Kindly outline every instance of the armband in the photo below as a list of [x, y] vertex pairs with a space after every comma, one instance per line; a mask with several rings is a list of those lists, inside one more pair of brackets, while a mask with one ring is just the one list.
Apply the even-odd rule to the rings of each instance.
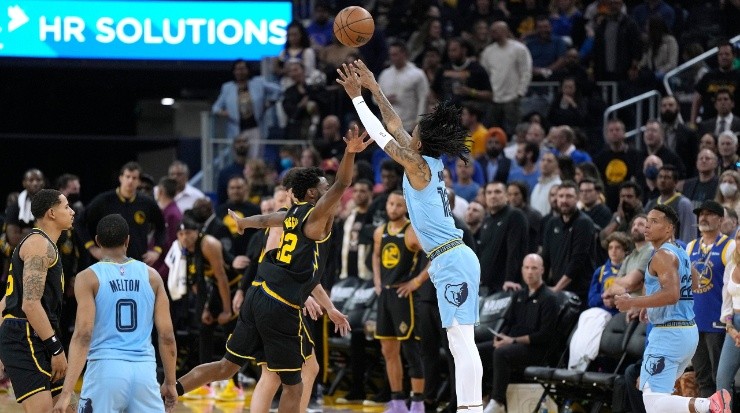
[[372, 112], [367, 105], [364, 98], [361, 95], [352, 99], [352, 101], [359, 116], [361, 121], [370, 137], [383, 149], [394, 138], [385, 129], [380, 121]]
[[60, 354], [64, 351], [63, 346], [61, 342], [56, 335], [52, 335], [51, 337], [43, 341], [43, 344], [48, 351], [53, 355], [51, 356], [56, 356]]

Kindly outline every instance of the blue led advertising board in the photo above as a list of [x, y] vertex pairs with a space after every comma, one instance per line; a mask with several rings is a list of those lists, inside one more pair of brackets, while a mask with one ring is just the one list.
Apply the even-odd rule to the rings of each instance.
[[284, 46], [287, 35], [287, 26], [291, 20], [291, 5], [289, 1], [267, 2], [177, 1], [33, 0], [0, 1], [0, 57], [135, 60], [174, 60], [219, 61], [239, 59], [254, 60], [277, 55]]

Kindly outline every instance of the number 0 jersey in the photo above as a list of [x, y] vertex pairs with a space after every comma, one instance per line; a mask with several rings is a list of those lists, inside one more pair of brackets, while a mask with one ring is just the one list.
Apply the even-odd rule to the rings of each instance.
[[329, 234], [324, 240], [316, 241], [308, 238], [303, 231], [304, 224], [314, 209], [314, 205], [304, 202], [294, 204], [289, 208], [283, 222], [283, 233], [278, 247], [266, 253], [263, 261], [258, 267], [258, 280], [263, 280], [263, 287], [268, 294], [289, 305], [302, 307], [311, 290], [318, 284], [327, 258]]
[[54, 242], [39, 228], [33, 228], [29, 234], [24, 237], [14, 250], [11, 261], [8, 280], [6, 286], [6, 307], [2, 314], [6, 316], [25, 319], [26, 316], [22, 309], [23, 299], [23, 291], [24, 269], [25, 263], [20, 257], [20, 250], [22, 245], [31, 235], [40, 234], [53, 246], [56, 257], [46, 273], [46, 278], [41, 303], [54, 330], [58, 331], [62, 307], [62, 296], [64, 287], [62, 262], [59, 258], [59, 252]]
[[97, 277], [99, 286], [95, 299], [95, 318], [88, 360], [116, 359], [135, 362], [156, 361], [151, 339], [154, 317], [155, 296], [149, 280], [149, 273], [147, 265], [134, 259], [129, 259], [123, 263], [101, 261], [89, 267]]
[[421, 190], [416, 190], [411, 185], [405, 172], [403, 178], [403, 189], [408, 211], [412, 226], [424, 250], [428, 255], [434, 248], [453, 240], [462, 238], [462, 231], [455, 226], [442, 174], [443, 174], [444, 164], [440, 159], [423, 156], [430, 169], [431, 179], [427, 186]]

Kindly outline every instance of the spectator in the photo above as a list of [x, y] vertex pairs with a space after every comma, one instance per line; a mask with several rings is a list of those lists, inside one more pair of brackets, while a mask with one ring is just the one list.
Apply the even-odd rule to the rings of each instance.
[[443, 35], [441, 20], [437, 18], [427, 18], [419, 27], [418, 29], [412, 33], [408, 40], [408, 60], [415, 62], [421, 56], [425, 49], [430, 48], [436, 49], [441, 56], [446, 47], [446, 41]]
[[491, 22], [484, 19], [474, 20], [472, 27], [472, 32], [470, 33], [463, 32], [463, 37], [471, 44], [471, 55], [475, 56], [479, 56], [484, 49], [491, 43], [491, 36], [489, 28]]
[[[247, 141], [252, 142], [269, 137], [269, 128], [275, 125], [277, 120], [274, 110], [274, 103], [280, 99], [282, 92], [278, 85], [268, 81], [263, 76], [250, 76], [250, 71], [247, 64], [244, 60], [238, 59], [232, 65], [233, 80], [223, 84], [219, 95], [212, 107], [213, 114], [226, 119], [227, 123], [226, 137], [231, 140], [244, 133]], [[260, 156], [260, 145], [253, 143], [249, 146], [252, 157]]]
[[222, 241], [223, 246], [234, 255], [241, 255], [245, 254], [250, 238], [259, 231], [253, 229], [246, 229], [241, 234], [238, 230], [236, 221], [227, 213], [229, 209], [233, 211], [241, 218], [247, 217], [260, 214], [260, 208], [247, 200], [248, 190], [248, 185], [246, 179], [242, 176], [234, 176], [229, 180], [227, 189], [228, 195], [226, 202], [218, 206], [215, 211], [215, 218], [223, 223], [228, 230], [231, 238], [228, 243]]
[[511, 160], [503, 155], [503, 150], [506, 143], [506, 133], [500, 128], [491, 128], [486, 131], [485, 149], [485, 153], [479, 156], [476, 160], [483, 171], [483, 175], [486, 183], [495, 181], [502, 182], [507, 182], [511, 173], [516, 169], [516, 166], [511, 164]]
[[567, 78], [573, 78], [576, 82], [576, 89], [584, 96], [591, 96], [593, 87], [590, 77], [586, 69], [581, 63], [581, 59], [578, 50], [574, 48], [569, 48], [563, 56], [563, 65], [558, 70], [554, 71], [549, 80], [552, 81], [561, 81]]
[[305, 140], [314, 138], [321, 116], [321, 110], [327, 99], [324, 86], [310, 85], [307, 81], [305, 65], [299, 60], [288, 60], [285, 65], [286, 78], [291, 79], [291, 85], [285, 89], [282, 107], [287, 119], [285, 137], [289, 139], [300, 139]]
[[663, 166], [663, 161], [658, 157], [654, 155], [650, 155], [645, 158], [643, 165], [643, 175], [645, 179], [645, 185], [643, 189], [644, 194], [643, 197], [643, 203], [646, 204], [656, 199], [660, 196], [660, 192], [657, 186], [657, 182], [659, 171]]
[[526, 143], [526, 137], [530, 124], [527, 122], [521, 122], [516, 125], [514, 133], [511, 140], [504, 149], [504, 154], [508, 159], [515, 160], [516, 156], [517, 148], [519, 143]]
[[479, 231], [482, 226], [484, 219], [486, 215], [486, 211], [484, 206], [476, 201], [474, 201], [469, 203], [468, 208], [465, 213], [464, 220], [465, 224], [469, 227], [470, 231], [475, 238], [478, 239]]
[[729, 208], [725, 207], [725, 214], [721, 223], [721, 232], [731, 238], [735, 239], [738, 231], [738, 214], [733, 208]]
[[660, 169], [656, 181], [658, 190], [660, 194], [657, 198], [651, 201], [646, 205], [645, 210], [650, 211], [656, 205], [666, 205], [672, 208], [676, 212], [680, 219], [676, 234], [676, 238], [686, 243], [696, 238], [696, 217], [693, 213], [693, 204], [689, 199], [676, 190], [678, 179], [678, 171], [675, 166], [668, 164], [664, 164]]
[[511, 181], [506, 188], [507, 194], [507, 200], [509, 205], [522, 211], [526, 215], [529, 230], [528, 235], [528, 243], [526, 253], [532, 253], [537, 252], [538, 246], [541, 242], [540, 230], [542, 226], [542, 215], [530, 207], [528, 196], [528, 189], [526, 183], [519, 181]]
[[696, 166], [698, 171], [698, 176], [686, 180], [681, 191], [684, 195], [692, 201], [695, 207], [701, 204], [704, 200], [712, 198], [713, 194], [716, 194], [719, 183], [718, 177], [716, 173], [717, 169], [718, 161], [717, 155], [709, 149], [702, 149], [698, 154]]
[[[720, 89], [714, 95], [713, 101], [714, 101], [715, 116], [711, 118], [707, 116], [705, 121], [700, 124], [698, 128], [699, 134], [712, 133], [717, 137], [723, 132], [729, 131], [735, 133], [740, 132], [740, 119], [733, 114], [734, 106], [734, 97], [728, 89]], [[734, 86], [740, 88], [740, 83]], [[740, 77], [740, 72], [737, 76]]]
[[737, 154], [738, 148], [738, 139], [734, 132], [729, 131], [725, 131], [719, 134], [718, 142], [719, 164], [719, 174], [729, 170], [737, 170], [740, 158]]
[[[156, 201], [162, 212], [166, 230], [166, 236], [164, 244], [168, 250], [177, 239], [178, 228], [182, 218], [182, 212], [177, 205], [175, 201], [177, 183], [173, 178], [167, 177], [162, 177], [159, 182]], [[160, 256], [153, 266], [166, 282], [169, 272], [169, 267], [165, 264], [164, 255]]]
[[[623, 280], [639, 281], [634, 285], [641, 287], [646, 269], [654, 248], [651, 243], [645, 241], [645, 233], [647, 222], [647, 217], [644, 213], [640, 213], [633, 218], [629, 226], [629, 233], [634, 244], [634, 248], [626, 258], [618, 273], [618, 276], [614, 284], [621, 284]], [[627, 289], [626, 284], [622, 284], [623, 288], [617, 293], [631, 292], [635, 291], [638, 287]], [[609, 292], [605, 290], [604, 295], [609, 296]]]
[[[734, 301], [737, 301], [738, 293], [737, 287], [740, 283], [740, 272], [737, 268], [738, 263], [740, 263], [740, 251], [736, 248], [732, 255], [731, 260], [727, 262], [724, 275], [725, 280], [722, 291], [722, 296], [723, 300], [721, 321], [725, 323], [726, 327], [726, 334], [719, 359], [716, 379], [717, 389], [725, 389], [729, 391], [733, 390], [732, 383], [738, 369], [738, 364], [740, 347], [735, 344], [740, 339], [738, 331], [740, 331], [740, 310], [737, 314], [735, 311], [740, 309], [740, 305], [735, 305]], [[727, 236], [734, 239], [736, 244], [740, 241], [734, 233]], [[735, 215], [735, 224], [737, 221], [737, 215]], [[733, 210], [726, 209], [726, 213]]]
[[232, 142], [233, 162], [229, 165], [220, 170], [218, 177], [217, 190], [217, 196], [219, 204], [226, 202], [227, 196], [227, 189], [228, 181], [234, 176], [243, 176], [244, 168], [249, 154], [250, 146], [248, 142], [248, 137], [244, 132], [235, 137]]
[[679, 104], [676, 98], [671, 95], [666, 95], [661, 99], [660, 106], [660, 119], [662, 123], [665, 137], [665, 146], [677, 154], [687, 169], [687, 177], [694, 176], [695, 172], [696, 155], [698, 152], [698, 143], [697, 134], [683, 123], [679, 116]]
[[476, 59], [470, 56], [476, 56], [469, 43], [461, 38], [453, 38], [447, 42], [447, 61], [440, 69], [431, 86], [440, 101], [451, 99], [456, 105], [468, 100], [472, 100], [482, 104], [490, 104], [492, 97], [491, 86], [488, 74]]
[[705, 149], [709, 150], [716, 155], [718, 155], [718, 148], [717, 137], [712, 133], [703, 134], [699, 140], [699, 149], [700, 151]]
[[154, 198], [154, 192], [155, 184], [154, 179], [150, 174], [143, 173], [140, 178], [140, 182], [137, 188], [137, 192], [143, 193], [145, 195]]
[[735, 241], [720, 233], [720, 224], [724, 214], [724, 208], [714, 200], [707, 200], [694, 210], [698, 218], [700, 237], [690, 242], [686, 247], [691, 263], [692, 269], [696, 274], [691, 277], [698, 276], [698, 286], [693, 291], [696, 324], [699, 331], [699, 343], [692, 360], [696, 375], [696, 381], [699, 388], [699, 397], [710, 396], [717, 388], [715, 383], [720, 355], [725, 334], [724, 329], [717, 327], [721, 314], [724, 267], [730, 262], [735, 248]]
[[343, 227], [341, 249], [341, 267], [339, 276], [340, 280], [349, 277], [358, 277], [364, 280], [372, 279], [373, 274], [371, 269], [366, 266], [366, 261], [370, 256], [371, 246], [369, 242], [362, 242], [360, 235], [363, 225], [367, 218], [369, 209], [372, 199], [372, 183], [365, 179], [356, 180], [353, 186], [353, 197], [352, 195], [353, 206], [348, 215], [343, 222]]
[[392, 91], [386, 97], [393, 108], [402, 120], [404, 129], [410, 132], [415, 126], [420, 115], [427, 112], [426, 107], [427, 98], [429, 91], [429, 85], [424, 72], [408, 60], [408, 53], [405, 43], [396, 41], [389, 46], [389, 54], [391, 66], [382, 71], [378, 79], [378, 83], [383, 90]]
[[305, 167], [319, 167], [322, 161], [322, 157], [320, 153], [313, 147], [307, 147], [301, 152], [300, 165], [298, 166]]
[[24, 174], [22, 182], [23, 190], [18, 196], [17, 201], [6, 207], [5, 214], [5, 232], [8, 250], [11, 252], [32, 229], [36, 221], [31, 211], [31, 201], [34, 195], [45, 187], [46, 181], [43, 172], [35, 168], [27, 170]]
[[[462, 105], [461, 118], [462, 123], [470, 132], [470, 139], [467, 143], [471, 153], [472, 158], [479, 158], [485, 154], [489, 131], [480, 121], [484, 115], [479, 105], [471, 103], [466, 103]], [[501, 134], [503, 138], [503, 142], [499, 143], [501, 147], [500, 151], [506, 143], [506, 136], [501, 129]]]
[[606, 126], [605, 140], [607, 144], [607, 148], [594, 157], [594, 162], [604, 180], [607, 205], [612, 211], [616, 210], [619, 202], [619, 188], [622, 183], [638, 177], [642, 166], [642, 157], [636, 150], [629, 147], [625, 142], [625, 127], [623, 122], [617, 119], [610, 119]]
[[528, 244], [528, 228], [527, 219], [522, 211], [507, 204], [507, 197], [506, 186], [499, 182], [492, 182], [485, 186], [486, 205], [488, 213], [480, 229], [477, 239], [477, 253], [480, 259], [481, 271], [481, 285], [486, 287], [492, 292], [504, 290], [519, 290], [521, 286], [519, 264], [525, 255]]
[[543, 247], [542, 254], [547, 276], [546, 283], [556, 291], [567, 290], [578, 295], [582, 302], [586, 302], [590, 281], [589, 277], [593, 271], [592, 254], [594, 250], [594, 226], [592, 221], [577, 209], [578, 190], [574, 182], [566, 181], [561, 184], [557, 192], [557, 205], [560, 216], [551, 220], [547, 223], [543, 237]]
[[615, 232], [606, 239], [606, 245], [609, 257], [605, 263], [594, 271], [588, 295], [588, 309], [581, 314], [576, 328], [571, 339], [568, 366], [570, 370], [585, 371], [588, 366], [598, 355], [602, 333], [608, 322], [618, 311], [614, 305], [613, 298], [602, 298], [602, 293], [608, 289], [614, 282], [625, 258], [626, 254], [630, 252], [633, 246], [629, 236], [620, 232]]
[[[132, 258], [143, 261], [149, 265], [154, 264], [162, 253], [166, 238], [166, 230], [163, 215], [157, 203], [151, 198], [144, 195], [137, 195], [136, 190], [138, 186], [141, 168], [137, 162], [128, 162], [121, 167], [119, 175], [119, 186], [114, 190], [103, 192], [94, 198], [75, 222], [74, 228], [84, 246], [96, 261], [101, 259], [100, 247], [96, 246], [94, 239], [98, 222], [105, 216], [114, 213], [121, 214], [126, 220], [129, 226], [130, 236], [127, 255]], [[148, 236], [153, 230], [153, 248], [148, 248]]]
[[535, 34], [531, 35], [526, 38], [525, 43], [531, 55], [532, 63], [532, 72], [534, 80], [541, 80], [548, 79], [553, 72], [561, 68], [565, 64], [562, 58], [568, 47], [567, 43], [559, 36], [552, 34], [552, 28], [549, 17], [545, 15], [540, 15], [535, 20]]
[[313, 17], [311, 22], [306, 29], [309, 38], [312, 46], [320, 50], [324, 47], [330, 44], [333, 37], [333, 19], [330, 18], [330, 11], [328, 5], [322, 1], [317, 1], [314, 6]]
[[608, 207], [601, 202], [600, 197], [601, 192], [598, 184], [591, 177], [584, 177], [578, 184], [579, 191], [580, 195], [581, 211], [590, 217], [599, 230], [605, 228], [610, 222], [612, 214]]
[[630, 71], [636, 71], [643, 52], [641, 41], [640, 29], [632, 18], [622, 12], [623, 0], [607, 0], [606, 5], [606, 16], [595, 28], [594, 44], [593, 49], [594, 78], [601, 81], [628, 81]]
[[281, 86], [284, 91], [296, 83], [296, 78], [290, 75], [290, 69], [287, 64], [292, 61], [300, 63], [306, 79], [312, 79], [305, 83], [310, 84], [321, 83], [317, 77], [317, 66], [316, 53], [311, 47], [309, 35], [303, 25], [298, 21], [293, 21], [287, 27], [287, 36], [284, 48], [279, 54], [273, 69], [274, 73], [281, 78]]
[[[531, 142], [536, 144], [542, 149], [546, 149], [544, 143], [546, 135], [546, 132], [543, 125], [542, 125], [541, 121], [531, 121], [525, 137], [526, 142]], [[540, 151], [541, 156], [545, 151]]]
[[658, 19], [664, 22], [667, 30], [672, 30], [674, 26], [676, 18], [675, 10], [663, 0], [647, 0], [633, 8], [632, 16], [640, 30], [644, 30], [651, 18]]
[[510, 39], [510, 33], [508, 25], [503, 21], [496, 21], [491, 26], [492, 43], [481, 52], [480, 59], [481, 64], [488, 72], [493, 94], [493, 106], [491, 122], [495, 126], [500, 126], [510, 134], [519, 120], [519, 108], [521, 98], [526, 95], [532, 76], [532, 59], [528, 50], [525, 46], [518, 42]]
[[600, 239], [603, 240], [615, 231], [625, 232], [629, 229], [629, 225], [634, 216], [643, 212], [643, 205], [641, 201], [641, 191], [639, 186], [635, 183], [631, 181], [626, 181], [620, 185], [619, 194], [619, 203], [613, 215], [610, 223], [600, 232]]
[[555, 1], [551, 1], [549, 9], [550, 13], [550, 20], [552, 27], [552, 33], [557, 36], [561, 36], [566, 43], [577, 48], [581, 46], [586, 37], [585, 28], [585, 20], [576, 0], [559, 0]]
[[540, 146], [531, 142], [517, 144], [516, 161], [516, 166], [512, 167], [509, 177], [508, 182], [518, 181], [525, 182], [529, 191], [532, 191], [536, 186], [540, 177], [540, 170], [537, 166], [537, 162], [540, 152]]
[[340, 119], [335, 115], [328, 115], [321, 121], [321, 141], [315, 143], [316, 148], [319, 152], [322, 159], [335, 158], [340, 161], [344, 153], [345, 143], [342, 136]]
[[679, 179], [683, 179], [687, 176], [685, 173], [686, 169], [677, 154], [665, 146], [664, 141], [664, 133], [661, 122], [655, 120], [649, 120], [646, 124], [644, 129], [643, 138], [645, 145], [645, 153], [643, 154], [643, 158], [651, 155], [656, 155], [666, 164], [674, 165], [678, 171]]
[[[603, 192], [603, 182], [600, 174], [596, 166], [591, 162], [584, 162], [575, 166], [574, 181], [579, 184], [581, 180], [585, 178], [590, 178], [594, 180], [594, 182], [602, 186], [601, 191]], [[603, 194], [601, 195], [603, 198]]]
[[556, 295], [543, 283], [544, 266], [543, 259], [534, 253], [525, 257], [520, 271], [527, 288], [519, 290], [512, 301], [512, 306], [506, 317], [502, 332], [497, 334], [493, 344], [493, 386], [489, 403], [483, 413], [505, 413], [506, 390], [511, 378], [512, 370], [541, 363], [554, 336], [557, 318]]
[[719, 90], [724, 89], [734, 91], [733, 101], [736, 101], [740, 93], [740, 71], [733, 69], [733, 63], [735, 55], [734, 46], [728, 42], [719, 43], [717, 55], [718, 69], [707, 72], [696, 85], [692, 103], [690, 124], [696, 125], [700, 114], [703, 120], [708, 120], [718, 115], [712, 98]]
[[170, 165], [168, 169], [168, 176], [176, 181], [177, 185], [177, 193], [174, 199], [180, 211], [185, 211], [192, 208], [195, 201], [205, 196], [203, 192], [191, 185], [188, 181], [190, 177], [190, 173], [188, 165], [181, 161], [175, 160]]
[[456, 194], [457, 194], [468, 202], [472, 201], [476, 197], [479, 187], [480, 187], [472, 178], [474, 170], [474, 160], [469, 158], [465, 160], [461, 159], [456, 159], [456, 180], [452, 186]]
[[578, 150], [574, 144], [575, 137], [575, 133], [571, 127], [567, 125], [552, 127], [548, 135], [548, 140], [553, 147], [553, 153], [557, 156], [565, 156], [570, 158], [575, 165], [585, 162], [591, 162], [591, 157], [586, 151]]
[[666, 23], [658, 17], [654, 16], [648, 20], [647, 26], [648, 42], [647, 48], [642, 55], [638, 68], [652, 74], [651, 83], [655, 83], [655, 81], [662, 81], [664, 75], [678, 65], [678, 55], [679, 51], [678, 44], [675, 37], [671, 35]]
[[740, 188], [740, 172], [729, 170], [721, 173], [719, 180], [719, 188], [716, 194], [715, 201], [716, 201], [725, 207], [733, 209], [737, 212], [740, 211], [740, 192], [738, 192], [738, 188]]
[[587, 99], [582, 96], [575, 78], [567, 77], [562, 79], [559, 93], [552, 102], [548, 111], [548, 121], [554, 125], [567, 125], [573, 127], [583, 127], [587, 126], [589, 119], [588, 103]]
[[558, 163], [555, 155], [551, 152], [545, 152], [542, 156], [540, 163], [540, 175], [537, 183], [532, 190], [531, 203], [532, 207], [543, 215], [547, 215], [550, 211], [550, 205], [547, 199], [547, 195], [552, 186], [561, 184], [559, 173]]

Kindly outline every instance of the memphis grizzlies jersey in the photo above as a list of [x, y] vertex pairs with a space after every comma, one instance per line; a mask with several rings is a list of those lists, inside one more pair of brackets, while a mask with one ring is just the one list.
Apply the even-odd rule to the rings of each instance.
[[[685, 250], [671, 243], [665, 242], [660, 248], [668, 251], [674, 254], [677, 258], [679, 266], [678, 271], [680, 295], [677, 303], [661, 307], [653, 308], [647, 308], [647, 312], [649, 320], [653, 325], [657, 325], [672, 321], [693, 321], [695, 317], [692, 290], [691, 266], [688, 254]], [[659, 279], [649, 271], [651, 259], [646, 267], [645, 285], [646, 295], [653, 295], [661, 289]]]
[[423, 156], [430, 169], [431, 179], [428, 185], [423, 190], [417, 190], [412, 187], [405, 172], [403, 179], [403, 189], [408, 211], [412, 226], [425, 252], [429, 253], [438, 246], [453, 240], [462, 238], [462, 231], [455, 226], [447, 193], [443, 178], [444, 163], [439, 159]]
[[129, 259], [123, 263], [106, 262], [102, 261], [89, 267], [97, 276], [99, 283], [98, 291], [95, 297], [96, 309], [94, 325], [88, 360], [97, 360], [112, 359], [136, 362], [156, 361], [151, 337], [154, 321], [155, 294], [149, 281], [149, 273], [147, 265], [134, 259]]

